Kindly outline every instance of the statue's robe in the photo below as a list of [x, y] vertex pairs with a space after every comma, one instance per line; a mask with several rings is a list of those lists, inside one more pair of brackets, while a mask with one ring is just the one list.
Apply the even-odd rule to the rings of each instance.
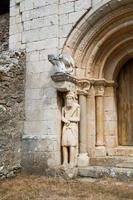
[[65, 124], [64, 124], [63, 128], [62, 139], [62, 146], [76, 146], [74, 147], [78, 146], [78, 121], [75, 121], [69, 120], [76, 117], [77, 118], [81, 117], [79, 115], [79, 106], [80, 105], [76, 104], [69, 110], [68, 111], [65, 107], [63, 108], [64, 116], [65, 118], [70, 121], [70, 124], [69, 125]]

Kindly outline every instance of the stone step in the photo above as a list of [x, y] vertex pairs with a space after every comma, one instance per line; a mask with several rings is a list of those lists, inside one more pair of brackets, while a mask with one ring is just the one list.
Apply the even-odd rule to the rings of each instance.
[[121, 180], [127, 180], [125, 179], [132, 180], [133, 180], [133, 169], [125, 168], [111, 167], [95, 166], [87, 166], [89, 167], [79, 168], [78, 169], [78, 175], [82, 177], [98, 178], [109, 177], [113, 178], [117, 178]]
[[97, 158], [90, 158], [90, 165], [93, 166], [99, 166], [112, 167], [127, 168], [132, 168], [133, 170], [133, 157], [116, 156], [115, 156], [111, 157]]
[[131, 146], [119, 146], [119, 147], [111, 149], [108, 149], [108, 151], [109, 155], [114, 156], [132, 156], [133, 158], [133, 147]]

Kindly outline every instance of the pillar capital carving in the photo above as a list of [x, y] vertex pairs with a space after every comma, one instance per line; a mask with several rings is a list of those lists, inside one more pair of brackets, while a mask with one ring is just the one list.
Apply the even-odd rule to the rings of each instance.
[[104, 96], [105, 86], [101, 85], [102, 86], [97, 86], [96, 89], [96, 95], [94, 96]]
[[78, 95], [82, 94], [84, 95], [88, 95], [89, 89], [90, 91], [91, 83], [88, 79], [79, 79], [74, 76], [68, 74], [62, 73], [57, 73], [59, 74], [55, 74], [51, 76], [51, 77], [55, 84], [54, 85], [57, 89], [58, 90], [63, 92], [70, 91], [70, 84], [71, 86], [73, 85], [72, 89], [73, 88], [75, 88], [75, 90]]
[[91, 87], [91, 82], [89, 80], [83, 79], [77, 79], [76, 84], [76, 86], [77, 94], [81, 95], [80, 94], [84, 95], [88, 95], [88, 93]]

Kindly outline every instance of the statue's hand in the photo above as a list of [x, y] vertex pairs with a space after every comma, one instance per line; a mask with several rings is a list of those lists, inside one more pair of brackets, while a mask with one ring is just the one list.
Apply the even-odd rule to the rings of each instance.
[[65, 123], [68, 127], [70, 125], [70, 121], [66, 120], [66, 123]]

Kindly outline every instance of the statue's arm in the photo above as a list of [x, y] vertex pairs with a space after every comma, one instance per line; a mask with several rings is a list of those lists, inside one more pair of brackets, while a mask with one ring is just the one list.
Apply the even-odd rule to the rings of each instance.
[[65, 111], [63, 107], [62, 109], [62, 121], [65, 123], [69, 122], [68, 121], [65, 117]]
[[76, 113], [74, 117], [69, 118], [70, 121], [73, 122], [79, 122], [80, 120], [80, 108], [79, 106], [76, 110]]

